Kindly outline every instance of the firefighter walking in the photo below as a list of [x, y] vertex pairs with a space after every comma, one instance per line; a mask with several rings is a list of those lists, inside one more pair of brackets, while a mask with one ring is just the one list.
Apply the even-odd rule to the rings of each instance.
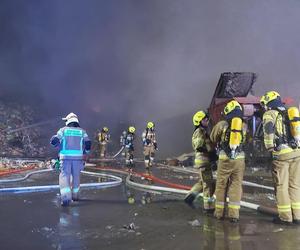
[[224, 219], [225, 205], [228, 195], [229, 200], [228, 207], [228, 217], [231, 222], [238, 222], [239, 218], [239, 212], [242, 193], [242, 184], [245, 166], [245, 155], [243, 149], [246, 133], [246, 127], [242, 120], [243, 114], [241, 105], [237, 101], [233, 100], [228, 102], [224, 109], [225, 120], [219, 121], [213, 128], [210, 137], [212, 142], [216, 145], [218, 145], [219, 151], [219, 156], [217, 174], [217, 178], [215, 194], [216, 195], [215, 212], [214, 216], [218, 219]]
[[287, 109], [282, 102], [279, 94], [273, 90], [265, 94], [261, 99], [261, 103], [266, 111], [263, 116], [263, 123], [264, 143], [266, 148], [272, 155], [272, 173], [275, 186], [275, 191], [277, 203], [277, 207], [279, 216], [274, 218], [273, 222], [277, 224], [284, 224], [289, 225], [293, 222], [296, 224], [300, 224], [300, 151], [299, 147], [300, 133], [300, 123], [299, 110], [295, 107]]
[[154, 156], [155, 156], [155, 152], [157, 149], [157, 145], [155, 131], [155, 126], [153, 122], [149, 122], [148, 121], [147, 126], [142, 135], [142, 139], [144, 150], [144, 159], [146, 170], [149, 173], [147, 174], [151, 174], [151, 172], [150, 170], [153, 164]]
[[90, 152], [91, 146], [91, 142], [85, 130], [81, 129], [79, 125], [79, 121], [77, 115], [73, 113], [70, 113], [64, 118], [66, 127], [60, 128], [57, 134], [52, 137], [50, 143], [54, 146], [60, 148], [59, 156], [60, 162], [61, 167], [60, 168], [59, 182], [61, 197], [61, 206], [67, 206], [70, 204], [71, 200], [76, 201], [79, 199], [80, 179], [80, 172], [84, 167], [84, 155]]
[[195, 129], [192, 138], [192, 145], [195, 152], [195, 156], [194, 167], [199, 169], [199, 180], [192, 188], [185, 198], [185, 201], [188, 205], [193, 206], [193, 202], [198, 195], [198, 194], [203, 192], [203, 206], [204, 212], [208, 213], [214, 211], [214, 198], [213, 196], [215, 187], [213, 178], [212, 167], [213, 161], [216, 161], [215, 152], [214, 148], [210, 140], [208, 132], [208, 115], [203, 111], [198, 111], [193, 117], [193, 122]]

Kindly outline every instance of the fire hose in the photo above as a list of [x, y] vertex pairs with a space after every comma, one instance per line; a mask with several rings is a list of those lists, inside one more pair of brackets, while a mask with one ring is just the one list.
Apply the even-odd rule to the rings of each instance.
[[[87, 188], [91, 188], [100, 189], [114, 187], [118, 186], [122, 184], [122, 178], [121, 178], [117, 176], [107, 174], [90, 172], [86, 171], [81, 171], [83, 174], [91, 176], [100, 177], [111, 179], [111, 181], [90, 183], [84, 183], [79, 186], [84, 189]], [[59, 189], [59, 185], [45, 185], [43, 186], [36, 186], [20, 187], [4, 188], [0, 188], [0, 193], [16, 193], [37, 192], [43, 192], [48, 191], [55, 190]], [[48, 172], [52, 172], [55, 170], [51, 169], [44, 169], [46, 170], [41, 170], [32, 172], [28, 174], [24, 177], [15, 179], [11, 179], [1, 180], [0, 183], [4, 183], [22, 181], [26, 179], [32, 175], [42, 173]]]
[[[168, 182], [157, 177], [143, 174], [134, 172], [132, 172], [133, 175], [147, 178], [148, 179], [152, 180], [155, 182], [167, 185], [172, 187], [167, 187], [145, 184], [137, 183], [132, 181], [131, 179], [128, 171], [119, 170], [107, 168], [97, 168], [100, 170], [113, 171], [113, 172], [117, 171], [119, 173], [123, 174], [127, 174], [126, 181], [126, 185], [133, 188], [141, 191], [148, 192], [156, 194], [175, 194], [184, 195], [188, 194], [189, 191], [191, 187], [188, 186], [184, 186], [178, 187], [178, 184]], [[268, 214], [275, 215], [277, 214], [277, 210], [274, 208], [268, 207], [253, 203], [244, 201], [241, 201], [240, 204], [241, 206], [246, 208], [255, 210], [259, 212]], [[200, 196], [203, 197], [202, 193], [200, 193]]]

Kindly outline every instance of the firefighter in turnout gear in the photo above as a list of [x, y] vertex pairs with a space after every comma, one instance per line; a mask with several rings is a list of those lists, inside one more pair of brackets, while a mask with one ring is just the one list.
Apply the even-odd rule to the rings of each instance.
[[125, 153], [126, 165], [131, 171], [132, 169], [134, 164], [133, 160], [134, 144], [133, 144], [135, 133], [135, 127], [131, 126], [128, 129], [128, 131], [124, 142], [125, 148]]
[[147, 123], [147, 127], [145, 130], [142, 135], [142, 140], [144, 148], [144, 156], [145, 166], [148, 173], [149, 174], [151, 174], [150, 168], [152, 167], [153, 162], [155, 154], [155, 150], [157, 150], [157, 145], [154, 127], [155, 127], [154, 123], [153, 122], [149, 122]]
[[265, 110], [266, 110], [263, 116], [263, 123], [264, 143], [266, 148], [272, 155], [272, 170], [273, 180], [275, 184], [275, 190], [277, 202], [277, 207], [279, 216], [272, 221], [279, 224], [290, 224], [293, 222], [296, 224], [300, 224], [300, 151], [298, 142], [300, 130], [300, 125], [299, 110], [294, 107], [287, 109], [282, 102], [279, 94], [273, 90], [265, 94], [261, 99], [261, 103]]
[[231, 222], [238, 222], [239, 218], [240, 201], [242, 194], [242, 184], [245, 166], [245, 155], [243, 149], [243, 145], [245, 141], [246, 133], [246, 125], [242, 122], [243, 114], [241, 105], [237, 101], [233, 100], [228, 102], [224, 109], [225, 120], [219, 121], [213, 128], [210, 137], [212, 142], [218, 147], [219, 155], [217, 174], [217, 178], [215, 194], [216, 195], [215, 212], [215, 217], [218, 219], [224, 219], [225, 205], [228, 196], [229, 200], [228, 207], [228, 217]]
[[212, 164], [217, 160], [216, 154], [213, 146], [210, 140], [208, 130], [208, 123], [209, 119], [207, 114], [202, 111], [198, 111], [193, 117], [193, 122], [195, 129], [192, 138], [192, 145], [195, 152], [195, 161], [194, 167], [199, 169], [199, 181], [192, 188], [185, 198], [185, 202], [191, 206], [193, 206], [193, 202], [199, 193], [203, 193], [203, 207], [205, 212], [210, 212], [214, 211], [214, 192], [215, 184], [213, 178], [212, 168]]
[[107, 154], [107, 145], [110, 140], [109, 129], [107, 127], [103, 127], [100, 133], [98, 133], [98, 140], [100, 147], [100, 158], [105, 158]]
[[59, 155], [60, 165], [60, 169], [59, 182], [61, 197], [61, 202], [62, 206], [68, 206], [71, 200], [76, 201], [79, 199], [80, 180], [80, 172], [84, 167], [84, 155], [90, 152], [91, 146], [91, 142], [85, 130], [81, 129], [79, 125], [79, 121], [77, 115], [73, 113], [70, 113], [64, 118], [66, 126], [60, 129], [57, 134], [52, 137], [50, 143], [55, 147], [59, 147], [60, 149]]
[[127, 134], [126, 130], [124, 130], [121, 135], [120, 138], [120, 145], [123, 149], [122, 154], [123, 157], [125, 157], [125, 149], [124, 151], [125, 147], [125, 140], [127, 136]]

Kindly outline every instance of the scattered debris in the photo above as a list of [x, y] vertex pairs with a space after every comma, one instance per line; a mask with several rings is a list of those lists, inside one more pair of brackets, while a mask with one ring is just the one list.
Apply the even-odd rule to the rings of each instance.
[[279, 228], [272, 231], [275, 233], [285, 231], [281, 228]]
[[128, 230], [129, 231], [134, 231], [139, 227], [135, 227], [137, 226], [133, 223], [128, 224], [130, 225], [123, 225], [123, 228]]
[[197, 219], [193, 220], [195, 221], [189, 221], [189, 224], [193, 227], [200, 227], [201, 225], [200, 221]]

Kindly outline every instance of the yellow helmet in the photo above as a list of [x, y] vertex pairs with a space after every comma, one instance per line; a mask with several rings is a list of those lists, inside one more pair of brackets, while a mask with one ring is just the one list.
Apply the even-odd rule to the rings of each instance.
[[202, 120], [207, 116], [205, 112], [203, 111], [199, 111], [195, 113], [193, 117], [193, 122], [194, 126], [199, 126]]
[[280, 96], [278, 92], [274, 91], [271, 91], [267, 92], [261, 97], [260, 102], [262, 105], [266, 105], [270, 102], [278, 98], [280, 98]]
[[154, 127], [154, 123], [152, 122], [148, 122], [147, 124], [147, 128], [150, 129]]
[[106, 132], [110, 131], [109, 130], [107, 127], [103, 127], [103, 131]]
[[225, 107], [224, 110], [224, 114], [226, 115], [233, 111], [234, 109], [239, 108], [241, 111], [242, 109], [241, 105], [240, 105], [237, 101], [233, 100], [229, 102], [228, 102]]
[[134, 128], [136, 127], [130, 126], [128, 129], [128, 130], [130, 133], [134, 133], [136, 129]]

